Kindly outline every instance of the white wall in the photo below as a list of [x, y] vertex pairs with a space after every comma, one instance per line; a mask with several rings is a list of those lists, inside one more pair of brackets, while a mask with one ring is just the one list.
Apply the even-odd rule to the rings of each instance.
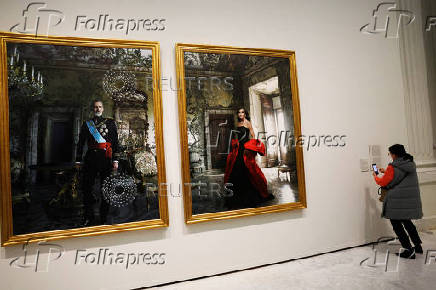
[[[406, 143], [403, 93], [397, 40], [384, 38], [380, 35], [367, 35], [359, 32], [360, 27], [368, 22], [379, 0], [344, 0], [236, 1], [232, 0], [212, 1], [191, 0], [179, 1], [78, 1], [47, 1], [48, 8], [62, 10], [66, 17], [65, 21], [50, 31], [51, 35], [133, 39], [159, 41], [161, 45], [162, 75], [175, 83], [175, 56], [174, 47], [177, 42], [295, 50], [296, 54], [303, 134], [339, 134], [347, 135], [345, 148], [317, 148], [304, 152], [308, 209], [191, 225], [184, 225], [182, 197], [169, 197], [170, 228], [122, 233], [93, 237], [68, 239], [56, 242], [67, 249], [65, 256], [51, 264], [48, 273], [36, 273], [29, 269], [12, 268], [8, 264], [12, 258], [22, 254], [21, 247], [1, 248], [0, 279], [3, 289], [111, 289], [127, 289], [208, 275], [275, 262], [366, 243], [390, 232], [387, 221], [380, 218], [380, 207], [370, 175], [359, 171], [359, 158], [368, 157], [368, 144], [380, 144], [383, 154], [391, 143]], [[117, 32], [74, 32], [75, 17], [80, 14], [96, 18], [105, 12], [116, 18], [132, 18], [157, 17], [166, 19], [166, 30], [158, 32], [135, 32], [127, 35]], [[109, 246], [113, 252], [166, 252], [166, 264], [162, 266], [135, 265], [127, 270], [117, 265], [98, 266], [74, 265], [75, 249], [96, 249]], [[164, 135], [168, 182], [178, 185], [181, 181], [177, 102], [177, 94], [167, 87], [163, 93]], [[0, 1], [0, 30], [7, 31], [14, 24], [21, 20], [20, 16], [28, 1]]]
[[[436, 184], [434, 171], [430, 172], [432, 176], [431, 177], [432, 181], [421, 184], [420, 188], [421, 192], [421, 196], [423, 208], [423, 219], [416, 222], [418, 229], [422, 230], [426, 230], [435, 228], [436, 222]], [[424, 179], [421, 173], [421, 181]]]

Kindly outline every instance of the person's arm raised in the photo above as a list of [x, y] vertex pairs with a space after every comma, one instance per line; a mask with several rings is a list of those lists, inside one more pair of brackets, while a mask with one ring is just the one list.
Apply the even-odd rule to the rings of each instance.
[[388, 167], [384, 171], [384, 175], [381, 177], [377, 177], [377, 176], [373, 171], [373, 174], [375, 181], [379, 186], [384, 187], [386, 186], [393, 180], [394, 176], [394, 169], [392, 165], [388, 165]]

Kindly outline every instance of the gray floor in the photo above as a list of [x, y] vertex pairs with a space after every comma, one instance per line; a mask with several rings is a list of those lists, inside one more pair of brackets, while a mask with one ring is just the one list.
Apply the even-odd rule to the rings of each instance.
[[[348, 289], [356, 290], [361, 289], [367, 290], [390, 289], [436, 289], [436, 231], [420, 232], [423, 241], [424, 255], [417, 255], [416, 260], [398, 259], [394, 253], [400, 249], [397, 241], [386, 243], [380, 243], [374, 247], [377, 251], [377, 265], [373, 264], [374, 251], [371, 246], [367, 246], [354, 248], [274, 265], [191, 281], [178, 283], [152, 289], [166, 290], [203, 289], [201, 290], [215, 289], [219, 290], [242, 289]], [[386, 269], [384, 261], [388, 249], [390, 253]]]

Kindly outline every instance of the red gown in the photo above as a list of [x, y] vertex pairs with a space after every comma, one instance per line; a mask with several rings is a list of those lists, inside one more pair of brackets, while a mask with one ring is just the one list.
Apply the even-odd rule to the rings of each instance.
[[263, 201], [271, 197], [267, 190], [267, 180], [255, 160], [256, 154], [265, 155], [265, 146], [259, 139], [249, 139], [249, 129], [243, 126], [237, 127], [238, 139], [232, 139], [231, 147], [231, 151], [227, 157], [224, 178], [224, 183], [231, 183], [233, 186], [226, 186], [233, 191], [233, 195], [227, 199], [227, 203], [228, 207], [233, 208], [254, 207]]

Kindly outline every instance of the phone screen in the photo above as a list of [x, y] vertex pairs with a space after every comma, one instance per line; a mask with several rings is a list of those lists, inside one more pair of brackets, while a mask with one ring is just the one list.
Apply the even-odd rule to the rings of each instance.
[[378, 174], [378, 169], [376, 165], [377, 164], [372, 164], [373, 169], [376, 174]]

